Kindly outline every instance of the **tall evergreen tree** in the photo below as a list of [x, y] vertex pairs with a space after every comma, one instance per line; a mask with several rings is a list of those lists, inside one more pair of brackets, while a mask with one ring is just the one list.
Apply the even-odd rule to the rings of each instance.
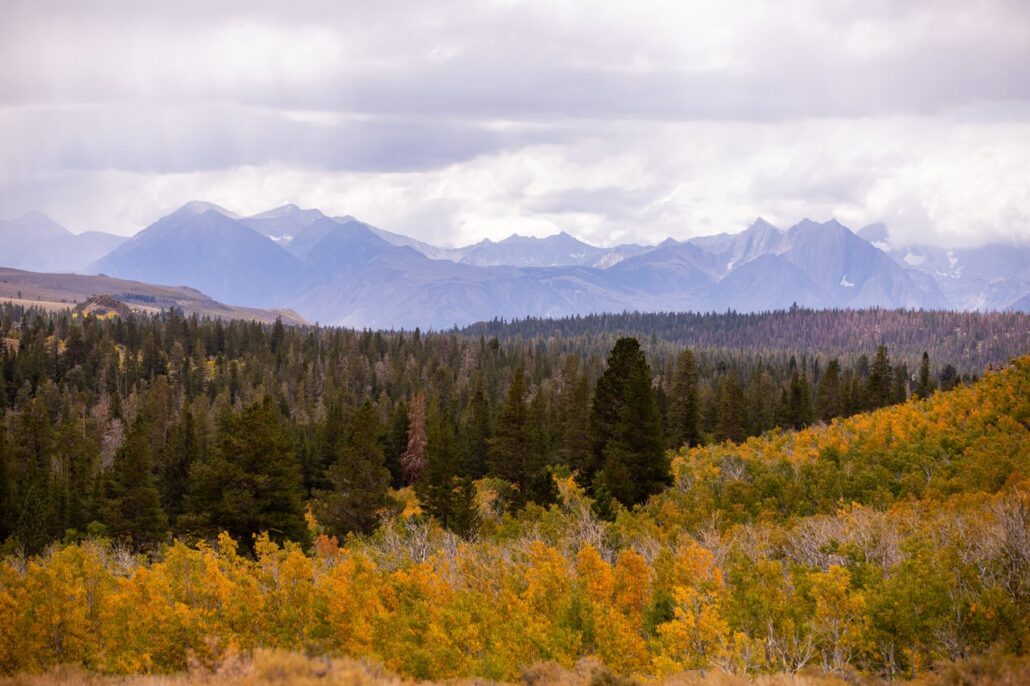
[[494, 434], [490, 442], [490, 473], [515, 485], [516, 491], [513, 501], [514, 507], [519, 508], [531, 499], [531, 486], [538, 475], [539, 466], [538, 455], [534, 454], [531, 445], [529, 412], [526, 401], [527, 391], [523, 368], [516, 368], [504, 401], [501, 405]]
[[891, 404], [906, 402], [908, 398], [909, 382], [909, 375], [906, 365], [902, 364], [894, 367], [892, 375]]
[[592, 484], [597, 473], [603, 467], [607, 445], [614, 436], [622, 417], [622, 413], [626, 400], [626, 386], [634, 368], [639, 365], [647, 366], [637, 338], [623, 337], [616, 342], [607, 359], [606, 367], [595, 388], [590, 417], [590, 425], [592, 444], [591, 461], [585, 465], [579, 476], [580, 481], [586, 485]]
[[162, 452], [161, 462], [158, 467], [159, 483], [162, 505], [169, 519], [174, 523], [185, 510], [186, 500], [189, 489], [189, 476], [192, 465], [200, 459], [202, 455], [200, 431], [189, 404], [184, 404], [179, 422], [171, 427], [166, 447]]
[[154, 475], [153, 454], [150, 438], [150, 428], [144, 413], [139, 413], [134, 421], [126, 437], [125, 443], [116, 452], [110, 471], [105, 480], [104, 510], [102, 520], [111, 536], [130, 540], [136, 546], [153, 545], [168, 535], [168, 519], [161, 505], [161, 495]]
[[735, 371], [729, 371], [720, 384], [718, 404], [718, 418], [715, 432], [717, 440], [731, 440], [740, 443], [745, 437], [745, 424], [746, 402], [743, 389]]
[[385, 465], [385, 458], [379, 440], [380, 426], [375, 406], [367, 399], [355, 412], [345, 433], [338, 441], [335, 461], [327, 470], [326, 480], [330, 485], [330, 489], [315, 491], [313, 509], [317, 519], [334, 535], [343, 536], [351, 532], [370, 533], [378, 523], [380, 516], [390, 503], [389, 494], [390, 474]]
[[460, 483], [460, 459], [458, 446], [453, 427], [438, 403], [434, 402], [430, 406], [427, 421], [427, 438], [426, 467], [413, 484], [422, 509], [445, 526], [450, 527], [452, 518], [459, 508], [457, 501], [457, 489]]
[[796, 429], [802, 428], [811, 422], [811, 415], [809, 385], [806, 376], [795, 371], [791, 376], [788, 394], [788, 403], [786, 420], [783, 425]]
[[78, 418], [69, 418], [59, 425], [55, 439], [59, 448], [56, 455], [59, 465], [52, 479], [60, 529], [83, 534], [95, 513], [93, 505], [96, 500], [97, 477], [99, 469], [99, 448], [82, 412]]
[[877, 349], [873, 362], [870, 368], [865, 394], [866, 398], [866, 409], [876, 409], [891, 404], [892, 394], [892, 373], [886, 346], [880, 345]]
[[226, 418], [219, 432], [215, 448], [207, 458], [194, 464], [190, 476], [189, 516], [185, 517], [184, 528], [209, 535], [225, 530], [239, 540], [249, 541], [252, 535], [265, 531], [280, 539], [303, 540], [307, 537], [300, 467], [291, 440], [278, 409], [271, 397], [267, 397]]
[[662, 423], [651, 381], [650, 369], [641, 357], [632, 365], [624, 386], [624, 402], [611, 439], [605, 447], [603, 469], [598, 478], [603, 492], [627, 507], [642, 503], [650, 496], [660, 491], [668, 484], [670, 475], [663, 437]]
[[921, 399], [926, 399], [934, 392], [934, 388], [930, 368], [930, 364], [928, 352], [924, 351], [922, 355], [917, 382], [914, 394]]
[[700, 411], [698, 393], [698, 372], [692, 351], [686, 349], [677, 358], [670, 398], [669, 422], [673, 448], [684, 446], [695, 446], [701, 444]]
[[589, 425], [591, 399], [589, 381], [580, 371], [580, 361], [578, 356], [571, 355], [566, 358], [562, 372], [563, 388], [560, 400], [560, 437], [558, 450], [560, 461], [576, 472], [584, 473], [591, 459], [591, 437]]
[[41, 396], [18, 403], [21, 408], [15, 415], [11, 432], [7, 436], [8, 443], [6, 465], [9, 482], [8, 491], [8, 513], [10, 517], [7, 524], [10, 534], [30, 552], [38, 552], [61, 531], [57, 522], [51, 461], [55, 450], [53, 429], [47, 404]]
[[[0, 542], [6, 541], [13, 533], [12, 529], [15, 513], [15, 505], [13, 501], [13, 489], [16, 483], [13, 465], [13, 458], [7, 438], [7, 433], [5, 423], [0, 421]], [[2, 355], [6, 346], [0, 345], [0, 355]], [[4, 389], [0, 388], [0, 396]], [[0, 420], [4, 418], [0, 412]]]
[[490, 407], [483, 388], [482, 379], [477, 382], [475, 391], [465, 413], [462, 428], [463, 445], [462, 449], [461, 474], [472, 479], [478, 479], [485, 475], [488, 469], [489, 451], [489, 443], [491, 436]]
[[818, 383], [816, 394], [817, 414], [824, 422], [828, 422], [834, 418], [840, 416], [843, 412], [841, 394], [841, 371], [839, 362], [835, 357], [828, 364]]
[[407, 448], [409, 427], [409, 415], [408, 406], [402, 398], [395, 404], [389, 420], [389, 425], [383, 435], [384, 451], [387, 467], [391, 475], [391, 483], [396, 489], [401, 487], [405, 484], [403, 469], [401, 463], [401, 458]]

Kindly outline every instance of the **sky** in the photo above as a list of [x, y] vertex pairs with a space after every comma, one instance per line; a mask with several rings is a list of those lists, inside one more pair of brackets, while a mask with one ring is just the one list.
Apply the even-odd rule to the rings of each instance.
[[785, 227], [803, 218], [836, 219], [853, 228], [884, 221], [895, 244], [919, 242], [953, 246], [1030, 237], [1030, 3], [1023, 0], [841, 0], [631, 1], [283, 2], [279, 0], [145, 2], [0, 0], [0, 219], [39, 209], [73, 231], [95, 229], [130, 235], [191, 199], [209, 200], [246, 215], [287, 203], [355, 216], [377, 226], [445, 246], [516, 234], [545, 236], [563, 230], [597, 245], [742, 231], [757, 215]]

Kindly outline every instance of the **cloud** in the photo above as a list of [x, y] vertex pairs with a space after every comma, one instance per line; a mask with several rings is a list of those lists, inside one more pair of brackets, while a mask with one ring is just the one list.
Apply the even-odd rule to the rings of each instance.
[[107, 228], [128, 234], [185, 200], [200, 196], [253, 212], [280, 201], [318, 206], [444, 243], [565, 230], [602, 244], [739, 229], [758, 213], [786, 224], [803, 217], [837, 216], [849, 223], [886, 220], [898, 240], [978, 241], [997, 236], [1030, 237], [1030, 107], [1030, 4], [1015, 0], [966, 3], [812, 0], [717, 2], [491, 2], [401, 3], [232, 1], [163, 3], [67, 2], [3, 3], [0, 18], [0, 216], [41, 208], [75, 229]]

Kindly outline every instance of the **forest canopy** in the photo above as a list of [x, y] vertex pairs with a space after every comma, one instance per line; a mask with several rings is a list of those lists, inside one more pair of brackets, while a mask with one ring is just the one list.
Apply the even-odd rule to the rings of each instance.
[[597, 657], [615, 673], [655, 676], [712, 668], [755, 673], [820, 669], [895, 677], [919, 674], [938, 662], [993, 652], [1025, 655], [1030, 634], [1030, 357], [978, 375], [929, 354], [895, 358], [888, 340], [853, 358], [691, 348], [621, 336], [602, 351], [586, 336], [577, 352], [539, 340], [482, 338], [457, 333], [357, 332], [197, 320], [170, 312], [158, 317], [99, 320], [10, 308], [4, 310], [0, 439], [4, 551], [0, 569], [0, 669], [14, 673], [68, 662], [111, 673], [170, 672], [261, 647], [373, 659], [406, 676], [437, 679], [472, 676], [512, 680], [531, 664], [550, 661], [569, 667], [585, 656]]

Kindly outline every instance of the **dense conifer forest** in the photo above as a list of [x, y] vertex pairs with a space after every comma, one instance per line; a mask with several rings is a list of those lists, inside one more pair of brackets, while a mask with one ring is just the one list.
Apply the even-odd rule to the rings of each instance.
[[[754, 673], [820, 669], [898, 678], [988, 651], [1022, 655], [1030, 640], [1030, 508], [1025, 474], [1030, 470], [1030, 360], [1010, 361], [1025, 350], [1025, 316], [939, 314], [943, 344], [924, 352], [926, 313], [782, 313], [756, 321], [775, 330], [799, 316], [834, 331], [873, 319], [891, 322], [863, 349], [845, 349], [805, 329], [799, 344], [778, 349], [787, 333], [732, 348], [719, 330], [740, 331], [739, 315], [706, 316], [699, 333], [658, 334], [677, 315], [657, 316], [654, 336], [630, 336], [649, 318], [627, 314], [599, 334], [565, 330], [578, 322], [527, 322], [443, 333], [355, 331], [185, 318], [178, 313], [103, 319], [3, 306], [0, 353], [0, 670], [29, 671], [69, 662], [112, 673], [175, 671], [262, 647], [371, 658], [406, 676], [437, 679], [467, 676], [513, 679], [531, 664], [550, 661], [568, 667], [590, 655], [618, 674], [657, 675], [712, 668]], [[819, 338], [833, 354], [804, 346]]]
[[816, 310], [795, 307], [789, 310], [758, 313], [699, 313], [695, 312], [602, 314], [555, 319], [531, 318], [521, 320], [484, 322], [463, 329], [464, 333], [508, 340], [521, 339], [560, 345], [564, 343], [575, 349], [609, 348], [619, 336], [633, 336], [650, 343], [668, 343], [697, 350], [735, 350], [759, 353], [817, 354], [851, 360], [867, 353], [881, 343], [888, 343], [894, 356], [912, 362], [925, 350], [935, 360], [946, 360], [964, 372], [978, 372], [989, 364], [1002, 362], [1024, 352], [1030, 335], [1030, 315], [1017, 312], [978, 312], [866, 309]]

